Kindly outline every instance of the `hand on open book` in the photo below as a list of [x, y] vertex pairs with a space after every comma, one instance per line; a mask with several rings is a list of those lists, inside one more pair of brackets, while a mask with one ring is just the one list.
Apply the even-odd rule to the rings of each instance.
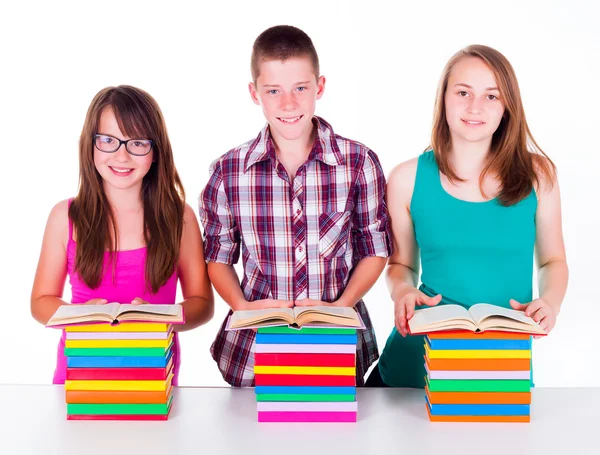
[[94, 298], [96, 299], [91, 299], [84, 303], [82, 304], [87, 305], [99, 305], [108, 303], [109, 302], [105, 299], [99, 298]]
[[[510, 304], [513, 309], [517, 310], [524, 311], [525, 315], [530, 317], [540, 325], [538, 326], [548, 334], [552, 330], [556, 323], [557, 311], [546, 301], [540, 298], [539, 298], [525, 304], [522, 304], [513, 299], [510, 299]], [[539, 336], [534, 336], [534, 338], [542, 338]]]
[[396, 296], [394, 308], [395, 320], [395, 326], [398, 332], [404, 337], [408, 334], [408, 322], [413, 316], [415, 311], [415, 307], [424, 305], [431, 306], [437, 305], [441, 300], [442, 296], [439, 294], [433, 297], [428, 296], [419, 290], [413, 287], [408, 287]]
[[131, 302], [132, 305], [147, 304], [149, 304], [149, 302], [142, 299], [138, 297], [135, 297]]
[[289, 301], [273, 299], [264, 299], [248, 302], [245, 308], [238, 308], [238, 310], [255, 310], [273, 308], [291, 308], [295, 305], [293, 301]]

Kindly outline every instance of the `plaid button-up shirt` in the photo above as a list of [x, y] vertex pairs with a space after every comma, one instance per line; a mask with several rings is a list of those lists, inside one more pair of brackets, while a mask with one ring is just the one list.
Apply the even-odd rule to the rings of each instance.
[[[317, 137], [307, 160], [298, 170], [292, 182], [278, 158], [267, 125], [256, 138], [230, 151], [211, 164], [209, 182], [200, 196], [199, 213], [205, 232], [205, 255], [207, 260], [232, 265], [238, 261], [241, 247], [244, 273], [241, 285], [246, 300], [253, 301], [261, 299], [300, 300], [306, 298], [332, 302], [341, 297], [353, 269], [360, 259], [371, 256], [387, 257], [392, 253], [387, 210], [384, 198], [386, 182], [377, 155], [362, 144], [335, 135], [330, 125], [318, 116], [312, 120], [317, 127]], [[254, 348], [255, 332], [251, 330], [225, 331], [225, 319], [211, 348], [211, 353], [226, 381], [233, 386], [254, 386]], [[367, 328], [359, 332], [357, 347], [357, 385], [363, 385], [363, 378], [369, 367], [379, 357], [375, 335], [365, 304], [361, 299], [355, 306]]]

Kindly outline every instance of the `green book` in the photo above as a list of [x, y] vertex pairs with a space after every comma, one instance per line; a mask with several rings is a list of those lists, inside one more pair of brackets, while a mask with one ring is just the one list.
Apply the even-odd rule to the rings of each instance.
[[353, 335], [357, 333], [356, 329], [348, 328], [327, 328], [305, 327], [301, 329], [295, 329], [288, 326], [278, 326], [274, 327], [263, 327], [258, 329], [258, 333], [267, 334], [322, 334], [345, 335]]
[[356, 401], [356, 394], [256, 394], [256, 400], [259, 402], [333, 402], [352, 402]]
[[173, 396], [171, 396], [167, 403], [153, 404], [104, 404], [67, 404], [67, 414], [70, 415], [167, 415], [172, 402]]
[[531, 383], [529, 379], [525, 380], [432, 380], [427, 377], [426, 381], [431, 392], [530, 392]]

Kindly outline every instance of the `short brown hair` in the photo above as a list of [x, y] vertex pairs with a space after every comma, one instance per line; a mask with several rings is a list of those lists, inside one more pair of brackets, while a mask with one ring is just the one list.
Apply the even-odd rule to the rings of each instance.
[[287, 25], [280, 25], [269, 28], [261, 33], [256, 39], [253, 45], [251, 60], [251, 72], [254, 84], [260, 74], [259, 68], [261, 63], [265, 61], [276, 60], [280, 60], [285, 61], [291, 58], [298, 57], [308, 57], [311, 61], [316, 79], [320, 76], [318, 55], [311, 39], [307, 34], [298, 28]]

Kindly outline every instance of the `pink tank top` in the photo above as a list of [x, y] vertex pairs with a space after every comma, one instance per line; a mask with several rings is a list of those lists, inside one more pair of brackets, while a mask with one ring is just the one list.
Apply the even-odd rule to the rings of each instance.
[[[72, 291], [72, 298], [71, 303], [82, 303], [95, 298], [103, 298], [109, 302], [130, 303], [134, 298], [138, 297], [150, 303], [163, 304], [175, 304], [178, 277], [176, 271], [155, 295], [147, 290], [145, 276], [146, 247], [132, 250], [118, 251], [115, 255], [116, 265], [113, 278], [113, 268], [109, 261], [109, 252], [105, 253], [104, 262], [105, 271], [99, 287], [95, 289], [89, 288], [78, 274], [74, 272], [74, 266], [76, 254], [76, 243], [72, 238], [73, 228], [69, 218], [69, 235], [67, 247], [67, 271]], [[57, 364], [53, 380], [53, 384], [64, 384], [66, 376], [67, 359], [64, 355], [65, 339], [64, 329], [58, 346], [57, 359]], [[180, 349], [177, 332], [175, 333], [173, 348], [174, 372], [173, 385], [178, 385], [178, 377], [180, 365]]]

